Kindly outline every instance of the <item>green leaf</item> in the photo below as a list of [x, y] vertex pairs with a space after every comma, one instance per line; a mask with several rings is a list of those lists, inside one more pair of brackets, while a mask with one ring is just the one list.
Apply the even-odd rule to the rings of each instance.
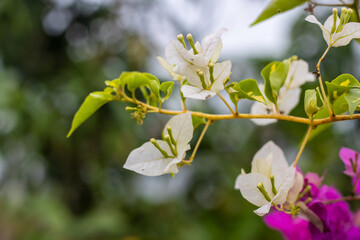
[[312, 118], [314, 114], [316, 114], [322, 107], [321, 100], [318, 92], [314, 89], [310, 89], [305, 91], [304, 104], [304, 109], [309, 118]]
[[192, 117], [192, 121], [194, 129], [194, 130], [199, 126], [203, 124], [206, 124], [206, 119], [201, 117], [193, 116]]
[[119, 86], [123, 87], [127, 84], [128, 78], [134, 74], [134, 73], [138, 73], [136, 72], [122, 72], [122, 73], [118, 79], [112, 80], [115, 81], [114, 84], [116, 86], [121, 87]]
[[143, 96], [148, 103], [150, 98], [151, 92], [149, 95], [147, 88], [143, 86], [142, 86], [139, 88]]
[[332, 81], [330, 82], [326, 82], [328, 93], [328, 97], [331, 104], [335, 101], [343, 94], [347, 91], [353, 88], [360, 88], [360, 84], [356, 78], [349, 74], [342, 74]]
[[143, 74], [138, 72], [134, 72], [126, 78], [127, 85], [127, 89], [131, 92], [135, 91], [139, 87], [148, 85], [150, 82], [149, 78], [148, 78]]
[[277, 14], [285, 12], [298, 6], [308, 1], [306, 0], [272, 0], [262, 12], [260, 15], [251, 25], [252, 26], [265, 20]]
[[265, 82], [265, 94], [269, 101], [274, 102], [272, 103], [276, 104], [280, 89], [284, 84], [288, 73], [290, 62], [288, 59], [281, 62], [272, 62], [265, 66], [261, 72], [261, 74]]
[[265, 90], [264, 88], [265, 95], [270, 102], [276, 103], [276, 99], [274, 99], [270, 82], [270, 74], [271, 70], [276, 63], [277, 62], [271, 62], [263, 68], [261, 72], [261, 76], [263, 77], [265, 84]]
[[253, 79], [246, 79], [236, 83], [235, 83], [230, 87], [229, 91], [229, 95], [233, 103], [236, 105], [239, 100], [242, 99], [248, 99], [253, 101], [257, 101], [266, 104], [266, 102], [261, 92], [258, 87], [257, 81]]
[[[340, 115], [348, 111], [348, 105], [344, 97], [344, 95], [342, 95], [334, 104], [335, 113], [336, 115]], [[325, 130], [331, 126], [331, 123], [327, 124], [324, 124], [316, 127], [316, 128], [310, 135], [309, 141], [311, 139], [312, 139]], [[314, 117], [314, 119], [319, 119], [328, 118], [329, 116], [329, 114], [327, 109], [324, 105], [323, 108], [316, 113]], [[332, 106], [331, 104], [330, 108]]]
[[85, 121], [93, 114], [103, 105], [108, 102], [115, 100], [115, 97], [109, 93], [103, 92], [97, 91], [99, 92], [93, 92], [91, 93], [87, 96], [77, 112], [74, 117], [71, 128], [68, 134], [67, 133], [67, 137], [70, 137], [73, 132]]
[[270, 73], [270, 81], [272, 89], [278, 96], [281, 87], [284, 85], [288, 72], [289, 68], [288, 64], [283, 63], [285, 62], [280, 62]]
[[174, 82], [163, 82], [162, 84], [161, 82], [160, 88], [161, 92], [165, 93], [164, 94], [164, 98], [163, 96], [162, 100], [163, 101], [167, 100], [170, 96], [172, 92], [174, 86]]
[[350, 90], [344, 94], [344, 97], [349, 106], [350, 117], [351, 115], [351, 118], [354, 112], [357, 107], [360, 107], [360, 88], [355, 88]]
[[132, 72], [131, 73], [125, 76], [124, 79], [123, 83], [127, 84], [127, 88], [130, 92], [134, 92], [137, 88], [139, 88], [143, 86], [147, 87], [159, 100], [160, 98], [159, 91], [160, 87], [160, 83], [158, 79], [154, 76], [148, 73]]

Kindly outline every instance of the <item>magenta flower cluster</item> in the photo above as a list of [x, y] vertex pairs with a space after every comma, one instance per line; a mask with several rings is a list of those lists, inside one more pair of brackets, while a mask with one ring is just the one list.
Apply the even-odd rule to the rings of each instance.
[[[304, 177], [304, 184], [303, 193], [299, 201], [302, 201], [305, 209], [308, 214], [303, 214], [300, 210], [300, 214], [294, 217], [292, 215], [273, 209], [273, 211], [264, 217], [265, 223], [271, 228], [281, 232], [285, 239], [294, 240], [330, 240], [334, 239], [343, 240], [353, 240], [360, 239], [360, 209], [355, 213], [352, 212], [346, 198], [344, 198], [334, 186], [322, 185], [323, 178], [314, 173], [307, 173]], [[360, 192], [360, 185], [358, 182], [360, 175], [360, 153], [347, 148], [342, 148], [339, 154], [341, 159], [345, 165], [345, 174], [351, 177], [353, 186], [353, 191], [349, 197], [356, 198]]]

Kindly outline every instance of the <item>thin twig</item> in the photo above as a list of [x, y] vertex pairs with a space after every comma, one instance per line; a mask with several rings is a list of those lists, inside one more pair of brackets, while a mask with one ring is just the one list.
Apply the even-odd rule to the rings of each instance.
[[[211, 120], [219, 120], [242, 119], [274, 119], [287, 121], [301, 123], [311, 125], [311, 121], [307, 118], [286, 115], [278, 114], [235, 114], [210, 114], [201, 112], [193, 111], [185, 110], [187, 111], [181, 111], [162, 109], [161, 112], [162, 114], [171, 115], [176, 115], [181, 114], [185, 112], [190, 112], [194, 116], [205, 118]], [[340, 121], [360, 119], [360, 114], [353, 114], [353, 116], [347, 115], [338, 115], [334, 117], [330, 118], [331, 117], [320, 119], [313, 119], [313, 127], [334, 122]], [[150, 110], [154, 113], [159, 113], [159, 108], [150, 105], [135, 99], [130, 98], [122, 92], [121, 94], [122, 98], [119, 98], [119, 101], [123, 101], [132, 103], [143, 106]]]
[[312, 126], [310, 125], [307, 132], [305, 137], [300, 148], [295, 160], [293, 164], [294, 168], [296, 166], [300, 158], [300, 156], [301, 156], [306, 144], [308, 141], [310, 134], [312, 130]]
[[212, 122], [212, 120], [208, 120], [198, 140], [192, 153], [192, 154], [188, 160], [183, 160], [182, 163], [185, 164], [191, 164], [193, 161], [197, 151], [208, 128]]
[[360, 196], [346, 196], [341, 198], [335, 199], [334, 199], [324, 202], [325, 205], [334, 203], [342, 201], [356, 201], [360, 200]]
[[220, 93], [217, 93], [217, 94], [220, 98], [225, 104], [231, 112], [234, 116], [236, 114], [227, 102], [222, 96]]
[[352, 5], [353, 4], [348, 4], [344, 2], [341, 3], [343, 4], [332, 4], [322, 3], [318, 3], [313, 1], [309, 1], [315, 6], [319, 6], [332, 7], [351, 7]]
[[349, 4], [347, 3], [346, 2], [342, 0], [337, 0], [344, 5]]
[[319, 82], [321, 90], [325, 104], [329, 113], [329, 116], [332, 117], [333, 117], [333, 112], [331, 111], [329, 103], [325, 92], [321, 76], [320, 67], [321, 62], [323, 61], [326, 55], [330, 49], [331, 47], [331, 45], [329, 45], [327, 49], [326, 49], [324, 53], [319, 60], [316, 66], [317, 71], [317, 75]]
[[180, 94], [181, 102], [182, 110], [185, 111], [187, 110], [185, 102], [185, 99], [182, 95], [181, 89], [183, 82], [181, 78], [180, 83]]

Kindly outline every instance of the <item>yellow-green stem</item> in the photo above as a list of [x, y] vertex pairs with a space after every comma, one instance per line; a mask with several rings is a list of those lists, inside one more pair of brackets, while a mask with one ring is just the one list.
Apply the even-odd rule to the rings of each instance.
[[227, 102], [222, 96], [220, 93], [217, 93], [217, 94], [220, 98], [225, 104], [231, 112], [234, 116], [235, 114], [235, 113], [228, 103]]
[[323, 61], [326, 55], [330, 49], [331, 47], [331, 45], [329, 45], [327, 49], [326, 49], [324, 53], [319, 60], [316, 66], [317, 72], [317, 76], [319, 81], [321, 92], [322, 93], [325, 104], [329, 113], [329, 116], [332, 117], [333, 117], [333, 112], [331, 110], [325, 91], [322, 80], [321, 76], [320, 67], [321, 62]]
[[181, 88], [183, 83], [183, 82], [182, 78], [179, 82], [180, 82], [180, 94], [182, 110], [185, 111], [187, 110], [185, 102], [186, 99], [182, 96]]
[[[201, 112], [185, 110], [186, 111], [179, 111], [173, 110], [161, 109], [161, 114], [172, 115], [176, 115], [181, 114], [186, 112], [190, 112], [194, 116], [201, 117], [206, 119], [215, 121], [216, 120], [244, 119], [274, 119], [287, 121], [300, 123], [304, 124], [311, 125], [311, 121], [307, 118], [278, 114], [242, 114], [244, 113], [238, 114], [210, 114]], [[337, 115], [337, 116], [320, 119], [313, 119], [313, 127], [338, 121], [353, 120], [360, 119], [360, 114], [353, 114], [353, 116], [347, 115]], [[145, 107], [147, 109], [147, 113], [159, 113], [159, 108], [150, 105], [140, 101], [136, 99], [133, 99], [129, 97], [123, 92], [120, 93], [123, 98], [118, 97], [118, 101], [128, 102]]]
[[300, 158], [300, 156], [301, 156], [306, 144], [308, 141], [310, 134], [312, 130], [312, 126], [310, 125], [307, 132], [305, 137], [300, 148], [295, 160], [293, 164], [294, 168], [296, 166]]
[[183, 160], [182, 162], [185, 164], [190, 164], [193, 160], [200, 145], [204, 136], [205, 136], [205, 134], [208, 128], [212, 122], [212, 120], [208, 120], [198, 140], [192, 153], [192, 154], [188, 160]]

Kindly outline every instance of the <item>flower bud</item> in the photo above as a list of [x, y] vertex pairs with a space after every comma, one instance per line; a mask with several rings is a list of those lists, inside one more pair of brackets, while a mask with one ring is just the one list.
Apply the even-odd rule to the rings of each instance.
[[274, 175], [271, 175], [270, 178], [272, 187], [272, 191], [275, 196], [277, 193], [277, 189], [276, 191], [275, 184]]
[[351, 17], [351, 15], [353, 12], [353, 10], [349, 8], [347, 11], [347, 14], [344, 21], [344, 24], [348, 23]]
[[318, 94], [315, 89], [310, 89], [305, 91], [304, 106], [305, 111], [309, 118], [312, 118], [314, 114], [315, 114], [322, 108], [318, 106], [318, 98], [317, 94]]
[[271, 202], [271, 198], [270, 197], [266, 191], [262, 182], [258, 183], [257, 186], [258, 190], [262, 193], [264, 197], [267, 201]]
[[193, 50], [194, 55], [198, 54], [198, 52], [196, 48], [195, 49], [194, 39], [193, 41], [193, 36], [189, 33], [186, 38], [187, 38], [188, 41]]
[[209, 66], [210, 80], [211, 84], [213, 84], [215, 80], [214, 79], [213, 73], [214, 71], [214, 64], [213, 63], [209, 63], [208, 68]]
[[343, 27], [345, 24], [346, 23], [345, 20], [347, 18], [348, 12], [346, 8], [342, 8], [340, 18], [340, 22], [336, 30], [336, 33], [340, 32], [341, 30], [342, 32]]
[[125, 107], [125, 110], [128, 111], [136, 111], [139, 109], [135, 107]]
[[165, 158], [167, 158], [170, 156], [166, 153], [167, 152], [163, 150], [159, 145], [154, 138], [151, 138], [150, 141], [162, 154]]
[[203, 89], [207, 89], [207, 86], [205, 81], [204, 74], [200, 69], [197, 69], [196, 72], [199, 77], [202, 84]]
[[164, 138], [164, 142], [165, 140], [168, 145], [173, 155], [176, 156], [178, 155], [176, 149], [175, 149], [173, 144], [171, 142], [170, 137], [169, 135], [165, 135]]
[[331, 34], [333, 34], [336, 30], [337, 20], [338, 16], [338, 12], [336, 8], [333, 8], [333, 25], [331, 30]]
[[181, 34], [177, 35], [177, 37], [178, 41], [182, 44], [185, 49], [187, 49], [186, 46], [183, 35]]
[[171, 143], [174, 145], [176, 145], [176, 142], [173, 136], [172, 130], [171, 126], [167, 126], [166, 128], [168, 133], [170, 137]]

